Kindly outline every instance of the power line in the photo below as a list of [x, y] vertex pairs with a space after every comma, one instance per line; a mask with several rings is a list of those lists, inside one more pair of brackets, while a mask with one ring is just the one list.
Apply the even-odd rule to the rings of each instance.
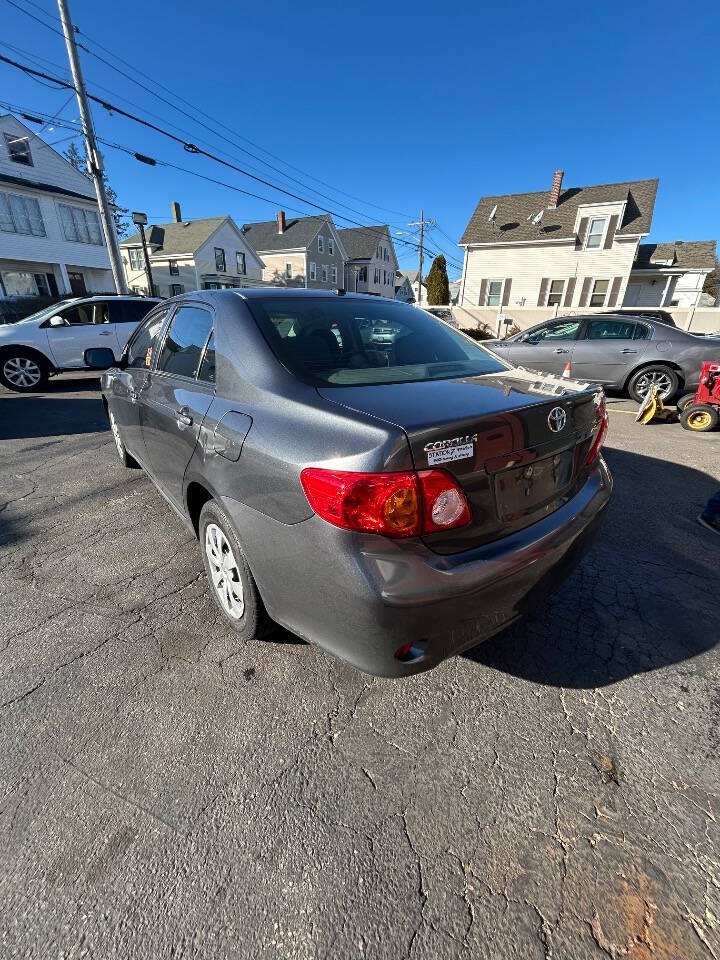
[[[76, 32], [138, 74], [147, 78], [154, 84], [153, 89], [92, 50], [82, 43], [76, 44], [83, 50], [150, 94], [218, 137], [285, 178], [315, 193], [322, 198], [345, 208], [362, 217], [366, 215], [341, 202], [328, 197], [321, 192], [284, 172], [217, 131], [170, 100], [160, 95], [155, 88], [160, 87], [180, 102], [185, 104], [195, 111], [207, 116], [207, 114], [162, 84], [155, 77], [150, 77], [138, 68], [90, 37], [77, 27], [73, 27]], [[242, 135], [236, 133], [219, 121], [214, 122], [241, 139], [292, 169], [338, 193], [371, 207], [404, 217], [408, 215], [361, 199], [336, 188], [288, 163]], [[12, 6], [52, 31], [62, 36], [62, 32], [49, 23], [40, 19], [13, 0], [5, 0]], [[47, 16], [53, 16], [51, 13], [30, 0], [25, 1]]]

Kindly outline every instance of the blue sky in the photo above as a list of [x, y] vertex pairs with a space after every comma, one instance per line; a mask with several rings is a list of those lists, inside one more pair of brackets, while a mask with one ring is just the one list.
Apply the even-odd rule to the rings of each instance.
[[[431, 231], [430, 243], [462, 261], [457, 241], [481, 194], [549, 189], [554, 169], [563, 167], [567, 186], [651, 177], [661, 178], [651, 240], [717, 239], [720, 232], [720, 150], [718, 45], [720, 4], [696, 1], [679, 10], [677, 2], [580, 4], [418, 2], [368, 6], [325, 1], [304, 5], [277, 0], [273, 4], [165, 2], [137, 5], [71, 0], [72, 17], [90, 47], [95, 40], [204, 111], [195, 115], [214, 129], [218, 120], [235, 132], [219, 131], [238, 144], [230, 145], [89, 55], [81, 53], [88, 88], [146, 116], [151, 111], [163, 126], [179, 125], [204, 147], [233, 156], [233, 161], [355, 220], [392, 223], [393, 230], [411, 230], [422, 206], [444, 232]], [[230, 213], [237, 221], [272, 218], [278, 208], [317, 211], [205, 159], [194, 156], [158, 135], [95, 107], [96, 128], [102, 137], [262, 195], [273, 201], [267, 204], [169, 169], [145, 167], [126, 154], [105, 150], [110, 179], [124, 205], [149, 212], [151, 220], [168, 220], [170, 200], [181, 200], [184, 218]], [[0, 40], [32, 53], [51, 74], [67, 62], [62, 38], [0, 0]], [[0, 63], [0, 99], [53, 115], [67, 102], [68, 92], [45, 87]], [[57, 25], [52, 0], [15, 0], [33, 14]], [[239, 149], [239, 145], [303, 183], [291, 183]], [[293, 170], [237, 137], [244, 137], [302, 171]], [[412, 266], [416, 254], [398, 245], [401, 265]], [[61, 112], [60, 121], [78, 120], [73, 100]], [[42, 135], [50, 142], [70, 135], [59, 127]], [[26, 60], [24, 55], [0, 45], [1, 53]]]

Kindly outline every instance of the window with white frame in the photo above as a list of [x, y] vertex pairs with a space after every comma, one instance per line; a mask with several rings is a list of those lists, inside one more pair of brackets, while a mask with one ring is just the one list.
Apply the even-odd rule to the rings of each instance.
[[314, 281], [316, 278], [316, 262], [309, 262], [309, 279]]
[[323, 253], [324, 251], [324, 239], [322, 235], [318, 235], [318, 252]]
[[383, 256], [385, 261], [389, 261], [389, 252], [388, 248], [383, 248]]
[[488, 284], [486, 302], [486, 306], [499, 306], [501, 302], [503, 284], [503, 280], [490, 280]]
[[169, 264], [169, 271], [170, 275], [175, 276], [179, 276], [179, 269], [178, 262], [174, 260], [170, 260], [168, 266]]
[[184, 291], [184, 286], [178, 283], [174, 283], [170, 285], [170, 290], [171, 296], [181, 295]]
[[334, 255], [334, 242], [333, 238], [329, 238], [328, 241], [328, 252], [330, 255]]
[[58, 203], [61, 223], [66, 240], [76, 242], [98, 245], [102, 245], [103, 241], [98, 214], [94, 211]]
[[565, 282], [564, 280], [552, 280], [550, 283], [547, 302], [547, 306], [554, 306], [561, 305]]
[[382, 246], [378, 244], [376, 253], [378, 259], [382, 259]]
[[246, 275], [246, 254], [240, 251], [236, 251], [236, 272], [240, 275]]
[[46, 236], [45, 226], [37, 199], [9, 193], [0, 192], [0, 232], [23, 234], [37, 236]]
[[4, 137], [6, 142], [9, 158], [11, 161], [28, 166], [34, 166], [29, 144], [29, 137], [8, 133], [4, 133]]
[[129, 248], [128, 252], [130, 267], [132, 270], [139, 271], [144, 269], [144, 263], [141, 248]]
[[333, 284], [337, 284], [338, 276], [337, 266], [333, 265], [331, 269], [331, 279]]
[[323, 282], [327, 282], [328, 278], [328, 267], [325, 263], [322, 266], [322, 280]]
[[591, 218], [586, 241], [586, 249], [596, 249], [600, 247], [602, 240], [606, 221], [604, 217]]
[[380, 268], [376, 267], [375, 269], [374, 267], [374, 283], [378, 284], [380, 281]]
[[609, 280], [605, 279], [597, 279], [594, 283], [590, 301], [590, 307], [604, 307], [608, 291], [609, 284]]
[[285, 277], [288, 279], [292, 279], [293, 275], [292, 263], [286, 263], [285, 268]]
[[225, 252], [223, 248], [214, 248], [215, 264], [216, 271], [219, 273], [226, 273], [226, 263]]

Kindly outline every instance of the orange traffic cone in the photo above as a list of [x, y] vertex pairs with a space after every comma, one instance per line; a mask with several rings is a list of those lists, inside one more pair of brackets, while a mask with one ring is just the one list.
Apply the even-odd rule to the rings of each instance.
[[562, 376], [564, 378], [571, 378], [572, 374], [572, 370], [570, 361], [568, 361], [565, 366]]

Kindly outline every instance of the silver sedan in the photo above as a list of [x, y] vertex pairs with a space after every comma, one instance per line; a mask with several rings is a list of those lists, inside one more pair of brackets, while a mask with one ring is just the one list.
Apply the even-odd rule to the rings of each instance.
[[657, 383], [662, 400], [671, 399], [678, 391], [691, 392], [697, 387], [702, 361], [720, 361], [720, 338], [698, 336], [652, 320], [622, 315], [595, 315], [558, 318], [533, 327], [505, 340], [487, 341], [487, 346], [512, 364], [547, 373], [562, 374], [569, 362], [573, 378], [598, 383], [628, 392], [633, 399], [641, 402], [651, 387]]

